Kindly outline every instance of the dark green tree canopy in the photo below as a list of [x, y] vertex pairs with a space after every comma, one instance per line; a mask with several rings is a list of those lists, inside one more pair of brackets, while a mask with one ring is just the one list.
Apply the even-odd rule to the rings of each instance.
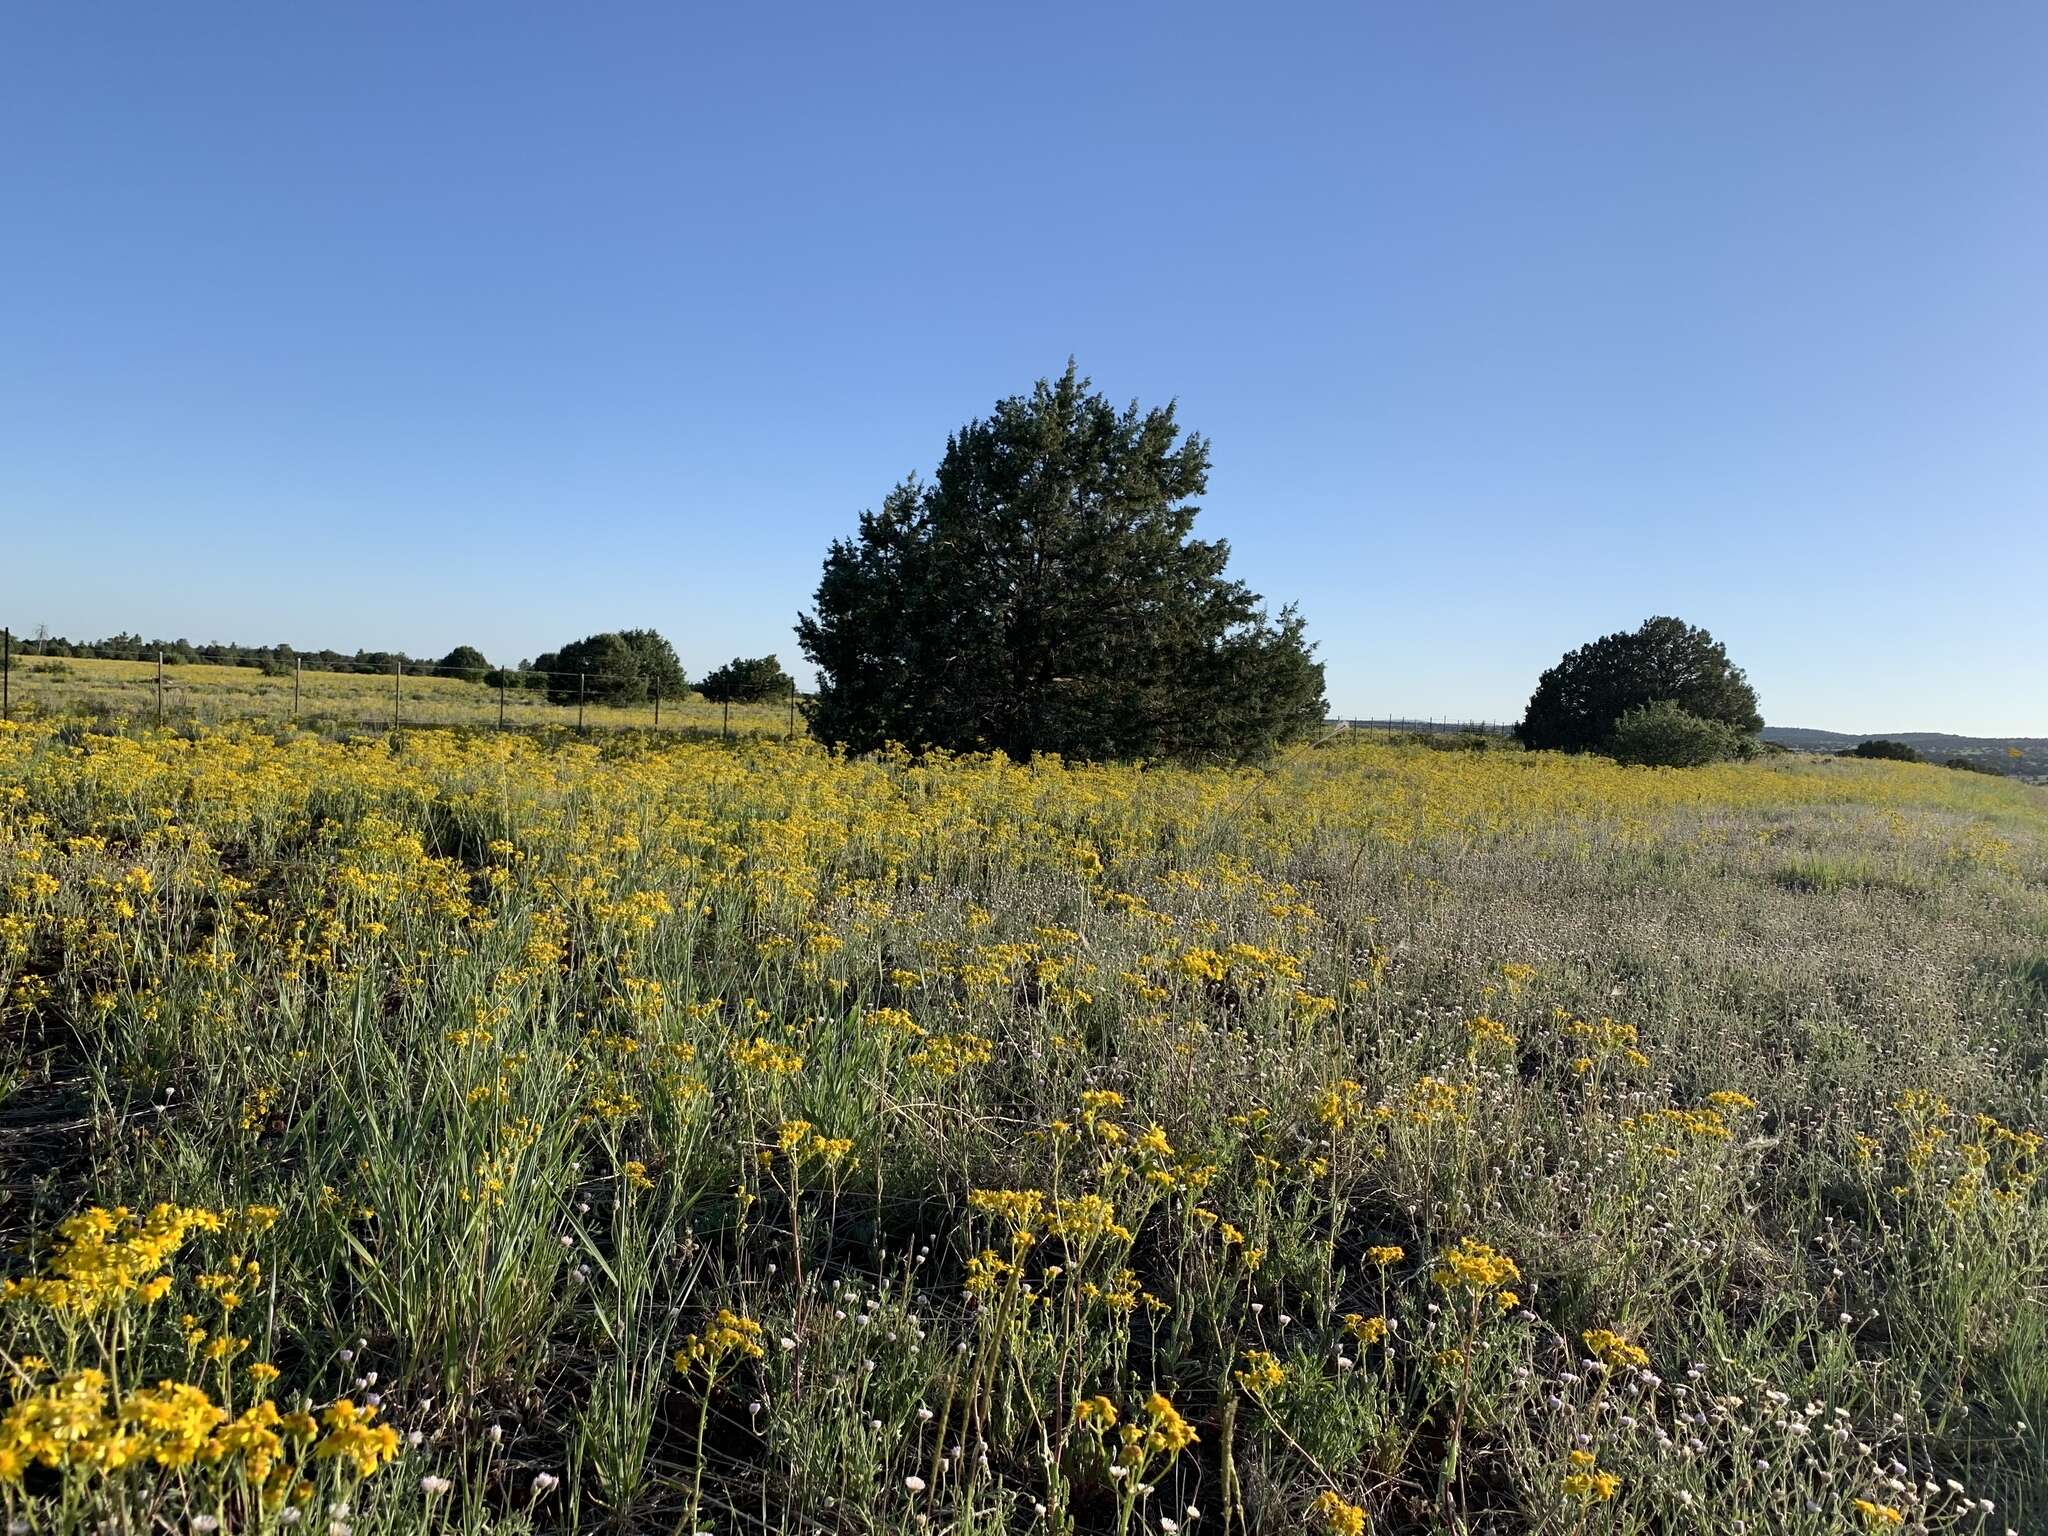
[[469, 682], [482, 682], [490, 668], [487, 658], [473, 646], [459, 645], [452, 650], [437, 664], [436, 671], [443, 676], [458, 677]]
[[781, 666], [775, 655], [756, 658], [736, 658], [711, 672], [698, 682], [697, 690], [711, 702], [756, 702], [786, 698], [796, 691], [795, 681]]
[[545, 675], [544, 688], [551, 703], [575, 704], [581, 696], [590, 702], [620, 705], [642, 704], [656, 695], [676, 699], [687, 689], [687, 678], [672, 645], [655, 630], [636, 629], [596, 634], [534, 659], [531, 670]]
[[1571, 652], [1542, 675], [1516, 734], [1526, 747], [1577, 752], [1605, 749], [1622, 715], [1655, 703], [1668, 702], [1696, 718], [1724, 723], [1747, 737], [1762, 729], [1755, 691], [1710, 633], [1672, 617], [1656, 617], [1630, 632], [1609, 635]]
[[1861, 758], [1917, 763], [1922, 761], [1921, 753], [1908, 744], [1886, 739], [1865, 740], [1843, 755]]
[[1321, 723], [1324, 675], [1292, 607], [1269, 619], [1258, 596], [1224, 575], [1228, 545], [1191, 537], [1210, 462], [1207, 441], [1179, 430], [1172, 407], [1116, 410], [1070, 363], [1064, 375], [1008, 400], [952, 436], [932, 482], [905, 481], [828, 552], [813, 611], [796, 626], [804, 653], [820, 671], [811, 724], [822, 737], [864, 751], [894, 740], [908, 746], [1097, 758], [1247, 759]]

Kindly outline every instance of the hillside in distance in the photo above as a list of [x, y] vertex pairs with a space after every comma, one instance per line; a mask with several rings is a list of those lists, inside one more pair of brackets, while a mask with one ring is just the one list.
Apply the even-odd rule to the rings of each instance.
[[2033, 780], [2048, 779], [2048, 737], [1983, 737], [1924, 731], [1881, 731], [1859, 734], [1790, 726], [1766, 726], [1761, 733], [1762, 739], [1804, 752], [1829, 753], [1849, 750], [1865, 740], [1891, 740], [1909, 745], [1930, 761], [1941, 762], [1958, 757], [2010, 775]]

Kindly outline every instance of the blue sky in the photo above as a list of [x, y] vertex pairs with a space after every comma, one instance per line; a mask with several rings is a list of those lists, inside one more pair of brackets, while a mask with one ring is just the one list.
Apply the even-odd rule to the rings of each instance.
[[693, 669], [793, 644], [826, 545], [905, 473], [933, 465], [950, 429], [1075, 357], [1112, 398], [1173, 398], [1215, 451], [1202, 531], [1231, 539], [1240, 576], [1309, 615], [1339, 712], [1511, 717], [1563, 649], [1671, 611], [1722, 636], [1778, 724], [2048, 734], [2042, 619], [2048, 580], [2048, 9], [2035, 4], [1244, 6], [9, 6], [0, 34], [0, 622], [436, 653], [462, 641], [511, 661], [601, 627], [659, 626]]

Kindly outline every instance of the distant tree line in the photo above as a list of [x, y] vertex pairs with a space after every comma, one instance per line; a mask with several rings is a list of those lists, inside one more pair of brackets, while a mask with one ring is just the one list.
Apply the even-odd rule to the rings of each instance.
[[[359, 650], [350, 654], [331, 649], [303, 650], [284, 643], [266, 646], [245, 646], [235, 643], [197, 643], [184, 639], [146, 638], [139, 634], [119, 633], [101, 640], [75, 641], [40, 631], [26, 635], [17, 631], [13, 637], [14, 654], [87, 659], [155, 661], [160, 653], [167, 664], [236, 666], [259, 670], [291, 669], [295, 664], [307, 670], [346, 673], [390, 673], [399, 664], [409, 671], [439, 671], [442, 663], [426, 658], [417, 658], [401, 651]], [[464, 646], [449, 654], [484, 660], [474, 648]]]
[[[689, 679], [671, 643], [653, 629], [631, 629], [594, 634], [510, 667], [495, 667], [478, 648], [461, 644], [436, 661], [387, 650], [302, 650], [287, 644], [260, 646], [153, 639], [125, 632], [96, 641], [74, 641], [39, 630], [13, 639], [15, 656], [154, 661], [161, 655], [166, 664], [236, 666], [283, 676], [296, 669], [336, 673], [389, 675], [394, 671], [450, 677], [481, 685], [543, 691], [553, 703], [633, 705], [659, 698], [678, 700], [690, 691]], [[735, 658], [705, 677], [701, 690], [711, 701], [754, 702], [793, 697], [797, 686], [773, 655], [756, 658]]]

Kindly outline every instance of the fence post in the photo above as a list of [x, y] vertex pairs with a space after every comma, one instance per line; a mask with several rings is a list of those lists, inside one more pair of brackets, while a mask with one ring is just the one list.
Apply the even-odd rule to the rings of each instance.
[[507, 678], [501, 668], [500, 673], [499, 693], [498, 728], [503, 731], [506, 725], [506, 708]]
[[656, 730], [660, 725], [660, 705], [661, 701], [658, 684], [653, 689], [653, 725]]
[[580, 734], [584, 729], [584, 719], [586, 688], [586, 674], [579, 672], [578, 705], [578, 724], [577, 728]]
[[402, 660], [394, 660], [394, 702], [393, 725], [394, 734], [402, 730], [402, 708], [401, 695], [402, 673]]
[[0, 627], [0, 720], [11, 720], [11, 631]]
[[293, 694], [292, 705], [292, 718], [295, 723], [299, 716], [303, 666], [302, 658], [295, 657]]
[[730, 714], [730, 701], [729, 697], [723, 702], [722, 739], [730, 740], [730, 728], [729, 724]]
[[162, 651], [158, 651], [155, 676], [156, 688], [156, 725], [159, 730], [164, 726], [164, 657]]
[[788, 704], [788, 725], [786, 739], [793, 741], [794, 733], [794, 720], [796, 707], [793, 695]]

